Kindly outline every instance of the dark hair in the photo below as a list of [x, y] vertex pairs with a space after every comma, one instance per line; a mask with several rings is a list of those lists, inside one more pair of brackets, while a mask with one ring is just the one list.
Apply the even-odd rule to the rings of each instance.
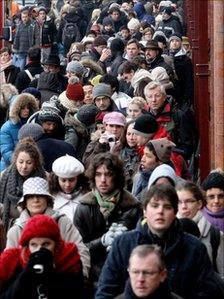
[[127, 145], [127, 140], [126, 136], [128, 128], [130, 124], [134, 124], [135, 122], [135, 120], [132, 120], [128, 122], [127, 121], [126, 125], [125, 125], [120, 138], [120, 142], [122, 146], [122, 148], [129, 147], [128, 143]]
[[130, 31], [128, 27], [124, 25], [120, 27], [119, 31], [126, 30], [130, 33]]
[[101, 166], [104, 165], [106, 166], [108, 170], [112, 173], [114, 180], [113, 179], [115, 189], [123, 189], [123, 188], [125, 184], [125, 180], [123, 167], [123, 163], [118, 156], [109, 152], [105, 152], [107, 153], [101, 153], [96, 155], [92, 161], [90, 163], [88, 168], [85, 173], [88, 178], [90, 183], [90, 187], [93, 188], [95, 187], [95, 179], [96, 169]]
[[[49, 187], [49, 191], [52, 195], [56, 195], [58, 192], [62, 191], [62, 190], [59, 184], [58, 177], [57, 175], [52, 172], [51, 172], [48, 178]], [[77, 178], [77, 183], [75, 187], [75, 190], [79, 190], [83, 193], [85, 193], [88, 191], [89, 191], [87, 178], [83, 175], [85, 174], [79, 174]]]
[[109, 10], [109, 14], [112, 14], [114, 12], [119, 12], [120, 16], [121, 15], [121, 11], [118, 7], [114, 6], [115, 7], [111, 7]]
[[0, 54], [1, 54], [6, 52], [10, 54], [12, 53], [11, 49], [7, 47], [3, 47], [2, 49], [1, 47]]
[[36, 46], [32, 47], [28, 50], [28, 56], [31, 61], [40, 61], [41, 57], [41, 51], [40, 47]]
[[149, 142], [144, 146], [146, 147], [150, 150], [149, 151], [153, 153], [153, 154], [156, 158], [156, 162], [159, 162], [160, 161], [158, 157], [154, 147], [153, 146], [151, 142]]
[[138, 40], [134, 38], [133, 38], [129, 40], [128, 41], [126, 45], [127, 46], [131, 44], [135, 43], [140, 50], [140, 44]]
[[33, 160], [34, 162], [34, 168], [37, 169], [42, 167], [43, 163], [43, 158], [33, 138], [29, 137], [25, 137], [27, 138], [24, 138], [18, 142], [13, 154], [12, 163], [15, 164], [18, 157], [19, 153], [24, 152], [28, 153]]
[[162, 185], [157, 185], [151, 186], [149, 190], [146, 192], [144, 196], [143, 207], [145, 209], [152, 198], [159, 199], [166, 199], [169, 201], [173, 208], [175, 213], [176, 214], [178, 210], [178, 196], [176, 191], [174, 187], [168, 185], [164, 185], [160, 184]]
[[146, 78], [141, 79], [138, 83], [136, 88], [134, 92], [134, 96], [142, 97], [145, 98], [144, 90], [146, 85], [152, 81], [151, 79], [146, 77]]
[[120, 66], [119, 65], [118, 72], [121, 76], [122, 75], [125, 73], [131, 73], [132, 71], [136, 72], [138, 67], [137, 66], [135, 63], [128, 61], [123, 62]]
[[110, 85], [113, 90], [115, 87], [115, 91], [118, 92], [119, 90], [119, 82], [117, 78], [117, 77], [114, 76], [109, 74], [105, 74], [100, 78], [99, 82], [101, 83], [105, 83]]
[[206, 204], [205, 196], [204, 193], [201, 188], [194, 183], [192, 182], [182, 182], [184, 183], [180, 183], [176, 186], [176, 190], [178, 191], [185, 190], [191, 192], [193, 196], [197, 201], [201, 200], [202, 201], [202, 205], [205, 206]]

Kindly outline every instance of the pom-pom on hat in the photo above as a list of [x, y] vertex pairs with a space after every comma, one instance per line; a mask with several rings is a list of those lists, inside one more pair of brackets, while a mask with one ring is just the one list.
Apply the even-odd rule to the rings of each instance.
[[85, 170], [83, 165], [80, 161], [73, 157], [69, 155], [65, 155], [65, 156], [60, 157], [53, 162], [52, 166], [52, 170], [55, 174], [56, 175], [61, 178], [71, 178], [75, 177], [84, 172], [84, 170]]
[[35, 215], [28, 220], [23, 230], [20, 238], [19, 243], [22, 246], [27, 246], [30, 240], [34, 238], [48, 238], [56, 242], [59, 242], [61, 238], [60, 233], [60, 231], [58, 225], [55, 220], [51, 217], [47, 215]]
[[74, 117], [80, 122], [86, 126], [88, 126], [87, 127], [92, 125], [96, 122], [95, 121], [97, 115], [100, 111], [95, 105], [91, 104], [88, 104], [81, 106], [78, 111], [75, 115]]
[[111, 112], [106, 114], [105, 115], [103, 119], [103, 123], [106, 124], [117, 125], [121, 126], [125, 126], [126, 122], [125, 116], [122, 113], [114, 111], [115, 112]]
[[156, 133], [156, 132], [158, 129], [158, 124], [155, 118], [152, 116], [148, 114], [144, 114], [140, 116], [136, 119], [133, 129], [133, 132], [138, 135], [140, 135], [144, 137], [150, 137], [150, 135]]
[[166, 138], [158, 138], [160, 139], [155, 139], [150, 141], [149, 143], [151, 143], [154, 149], [159, 160], [164, 163], [168, 163], [170, 160], [172, 149], [172, 148], [176, 146], [175, 144]]

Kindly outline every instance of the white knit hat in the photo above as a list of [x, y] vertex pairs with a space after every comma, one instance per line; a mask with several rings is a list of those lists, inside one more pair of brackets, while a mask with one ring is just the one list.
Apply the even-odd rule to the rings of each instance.
[[130, 30], [134, 30], [139, 29], [140, 25], [140, 23], [138, 19], [134, 18], [132, 18], [127, 24], [128, 29]]
[[83, 165], [80, 161], [73, 157], [69, 155], [65, 155], [65, 156], [60, 157], [53, 162], [52, 166], [52, 170], [54, 173], [56, 175], [61, 178], [71, 178], [75, 177], [84, 172], [84, 170], [85, 170]]

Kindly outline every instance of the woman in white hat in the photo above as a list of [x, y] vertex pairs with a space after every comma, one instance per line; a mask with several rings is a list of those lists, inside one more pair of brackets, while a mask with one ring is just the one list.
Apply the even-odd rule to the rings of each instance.
[[90, 267], [90, 261], [89, 252], [87, 248], [84, 244], [81, 236], [77, 228], [73, 224], [68, 217], [60, 213], [53, 210], [53, 202], [54, 198], [52, 196], [49, 192], [48, 186], [48, 182], [44, 179], [40, 177], [33, 177], [26, 180], [23, 185], [23, 196], [18, 203], [19, 209], [20, 207], [22, 211], [19, 218], [15, 222], [13, 226], [8, 230], [7, 237], [6, 248], [17, 247], [19, 243], [19, 239], [21, 235], [23, 229], [29, 219], [33, 216], [43, 214], [48, 215], [55, 219], [58, 224], [63, 241], [72, 242], [76, 244], [78, 248], [83, 266], [83, 272], [84, 276], [88, 276], [88, 271]]
[[73, 222], [75, 211], [79, 202], [79, 200], [86, 191], [86, 186], [88, 186], [87, 182], [83, 174], [84, 172], [84, 167], [82, 163], [74, 157], [66, 155], [55, 160], [52, 166], [52, 172], [49, 178], [49, 188], [50, 192], [54, 197], [54, 210], [59, 211], [64, 214]]

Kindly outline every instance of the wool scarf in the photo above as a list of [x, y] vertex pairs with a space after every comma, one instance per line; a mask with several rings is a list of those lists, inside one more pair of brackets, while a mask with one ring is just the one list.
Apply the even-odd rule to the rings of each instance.
[[4, 72], [6, 68], [12, 65], [12, 60], [9, 60], [9, 61], [3, 64], [4, 63], [1, 63], [0, 68], [0, 83], [2, 84], [7, 83], [7, 81], [5, 76], [5, 72]]
[[224, 207], [221, 211], [214, 213], [209, 210], [205, 207], [204, 207], [203, 211], [202, 209], [203, 214], [208, 221], [213, 225], [223, 232], [224, 232]]
[[100, 207], [100, 210], [103, 215], [105, 219], [107, 219], [115, 207], [120, 197], [120, 190], [116, 190], [104, 196], [96, 189], [95, 189], [92, 191]]

